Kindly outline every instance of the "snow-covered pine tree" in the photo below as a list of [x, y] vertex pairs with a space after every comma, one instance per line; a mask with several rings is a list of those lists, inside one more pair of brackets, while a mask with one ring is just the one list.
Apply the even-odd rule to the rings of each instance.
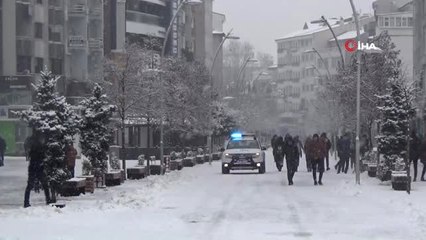
[[391, 171], [400, 170], [404, 170], [403, 166], [405, 166], [404, 160], [406, 156], [407, 144], [407, 137], [409, 133], [409, 127], [410, 119], [415, 115], [415, 109], [413, 105], [413, 89], [400, 79], [392, 79], [387, 90], [387, 94], [378, 97], [380, 101], [380, 105], [378, 108], [382, 115], [380, 122], [381, 122], [381, 133], [378, 137], [379, 151], [383, 157], [379, 166], [379, 177], [383, 181], [390, 180], [390, 175]]
[[96, 174], [101, 174], [107, 172], [107, 163], [108, 159], [107, 155], [112, 138], [112, 131], [110, 127], [111, 118], [116, 107], [108, 104], [106, 95], [102, 94], [103, 90], [100, 85], [96, 84], [93, 90], [93, 96], [86, 99], [81, 102], [82, 112], [82, 120], [80, 132], [81, 137], [80, 141], [82, 152], [89, 160]]
[[46, 147], [47, 145], [46, 159], [44, 159], [44, 170], [47, 177], [49, 185], [52, 191], [52, 201], [56, 202], [56, 192], [64, 181], [68, 178], [69, 174], [65, 164], [65, 151], [66, 145], [71, 143], [74, 135], [78, 132], [80, 121], [79, 116], [71, 109], [71, 105], [67, 104], [64, 96], [60, 96], [56, 90], [56, 85], [57, 81], [60, 77], [54, 75], [47, 70], [41, 72], [41, 79], [39, 83], [34, 86], [36, 94], [36, 98], [32, 107], [28, 110], [18, 113], [22, 119], [28, 122], [29, 127], [36, 131], [41, 132], [46, 138]]

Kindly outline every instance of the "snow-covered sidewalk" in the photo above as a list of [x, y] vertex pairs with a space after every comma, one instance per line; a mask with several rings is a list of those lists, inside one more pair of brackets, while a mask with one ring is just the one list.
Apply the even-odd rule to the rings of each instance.
[[[68, 198], [66, 208], [57, 209], [42, 205], [42, 197], [37, 206], [27, 209], [20, 208], [6, 209], [0, 204], [0, 239], [44, 240], [57, 239], [69, 240], [74, 239], [172, 239], [176, 240], [223, 239], [267, 240], [272, 239], [387, 239], [426, 239], [426, 209], [422, 206], [426, 195], [426, 183], [420, 182], [414, 183], [412, 195], [393, 191], [389, 185], [381, 184], [376, 180], [363, 175], [361, 186], [354, 186], [354, 175], [338, 175], [333, 171], [327, 172], [324, 177], [324, 186], [314, 186], [311, 174], [302, 170], [295, 175], [295, 186], [287, 186], [285, 172], [279, 174], [273, 166], [272, 156], [268, 153], [267, 173], [263, 175], [247, 173], [224, 175], [220, 174], [220, 164], [216, 162], [211, 166], [206, 164], [184, 169], [179, 172], [173, 172], [165, 176], [152, 176], [147, 179], [135, 181], [126, 181], [124, 185], [103, 190], [96, 189], [95, 193], [79, 197]], [[4, 169], [0, 169], [0, 179], [3, 179]]]

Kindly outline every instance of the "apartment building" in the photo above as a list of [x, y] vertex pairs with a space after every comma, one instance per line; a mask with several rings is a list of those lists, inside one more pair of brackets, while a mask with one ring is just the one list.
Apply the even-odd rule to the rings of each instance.
[[63, 76], [60, 80], [62, 88], [65, 86], [64, 68], [66, 59], [66, 43], [64, 23], [65, 21], [65, 5], [63, 0], [18, 0], [14, 1], [0, 1], [0, 106], [0, 134], [6, 139], [8, 146], [7, 154], [16, 154], [23, 151], [23, 143], [25, 139], [30, 133], [25, 124], [20, 121], [14, 112], [29, 108], [33, 100], [33, 96], [31, 84], [38, 78], [38, 74], [46, 65], [53, 73]]
[[414, 65], [413, 69], [414, 73], [414, 80], [417, 86], [422, 92], [418, 95], [417, 100], [417, 104], [419, 111], [417, 118], [417, 129], [418, 134], [424, 136], [425, 130], [425, 115], [426, 97], [424, 93], [426, 90], [426, 28], [425, 30], [426, 22], [426, 0], [413, 0], [414, 6], [414, 29], [413, 52], [413, 61]]
[[[282, 125], [280, 127], [282, 131], [300, 135], [310, 134], [320, 129], [325, 129], [322, 125], [323, 121], [318, 118], [317, 110], [318, 106], [317, 90], [321, 87], [322, 81], [331, 75], [336, 74], [338, 65], [341, 61], [341, 56], [331, 32], [324, 22], [320, 21], [314, 21], [311, 23], [305, 23], [302, 30], [287, 35], [281, 38], [276, 40], [277, 46], [278, 61], [277, 80], [277, 91], [281, 93], [279, 101], [281, 113], [281, 121]], [[352, 18], [333, 18], [327, 20], [331, 26], [337, 37], [340, 46], [343, 48], [345, 40], [356, 38], [355, 24]], [[360, 16], [361, 25], [363, 28], [361, 37], [365, 39], [374, 34], [374, 17], [367, 15]], [[344, 58], [349, 59], [350, 53], [344, 52]]]
[[403, 69], [406, 73], [408, 80], [412, 81], [414, 75], [413, 70], [413, 31], [414, 23], [413, 18], [414, 4], [412, 0], [398, 0], [394, 1], [386, 0], [378, 0], [373, 3], [373, 8], [375, 12], [377, 31], [378, 34], [384, 31], [387, 31], [396, 47], [400, 52], [399, 56], [403, 64]]

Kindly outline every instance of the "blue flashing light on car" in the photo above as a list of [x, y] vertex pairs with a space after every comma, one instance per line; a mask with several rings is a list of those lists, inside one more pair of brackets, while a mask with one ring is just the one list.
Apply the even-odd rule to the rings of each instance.
[[242, 138], [242, 134], [240, 133], [234, 133], [232, 134], [231, 135], [231, 139], [241, 139]]

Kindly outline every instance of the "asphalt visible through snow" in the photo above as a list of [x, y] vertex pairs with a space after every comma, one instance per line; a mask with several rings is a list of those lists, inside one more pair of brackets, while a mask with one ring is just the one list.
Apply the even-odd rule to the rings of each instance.
[[[22, 188], [23, 177], [16, 177], [19, 184], [5, 192], [5, 196], [0, 196], [0, 239], [135, 239], [228, 240], [323, 239], [329, 240], [336, 239], [426, 239], [424, 215], [416, 209], [424, 200], [426, 188], [416, 182], [417, 197], [410, 198], [406, 193], [391, 191], [389, 185], [380, 185], [376, 179], [368, 179], [364, 174], [362, 187], [354, 186], [354, 174], [338, 175], [333, 170], [324, 174], [324, 186], [314, 186], [311, 174], [306, 172], [304, 160], [301, 160], [301, 167], [295, 176], [294, 186], [288, 186], [285, 173], [276, 171], [270, 151], [267, 154], [267, 165], [266, 174], [260, 175], [255, 172], [232, 172], [228, 175], [221, 175], [220, 162], [195, 166], [174, 174], [173, 182], [162, 185], [155, 185], [156, 180], [142, 185], [147, 180], [135, 181], [127, 181], [125, 185], [113, 188], [110, 192], [96, 193], [84, 201], [72, 197], [65, 209], [58, 211], [53, 211], [42, 205], [29, 209], [7, 209], [12, 202], [11, 194]], [[0, 169], [0, 178], [3, 186], [5, 179], [12, 180], [14, 170], [5, 175], [4, 169]], [[124, 207], [99, 208], [93, 206], [103, 201]], [[153, 186], [153, 192], [138, 192], [141, 187], [146, 188]], [[140, 195], [149, 195], [139, 207]], [[113, 199], [107, 194], [116, 194]], [[39, 195], [36, 200], [42, 202]], [[407, 202], [410, 207], [403, 207]], [[332, 159], [331, 166], [336, 163]]]

